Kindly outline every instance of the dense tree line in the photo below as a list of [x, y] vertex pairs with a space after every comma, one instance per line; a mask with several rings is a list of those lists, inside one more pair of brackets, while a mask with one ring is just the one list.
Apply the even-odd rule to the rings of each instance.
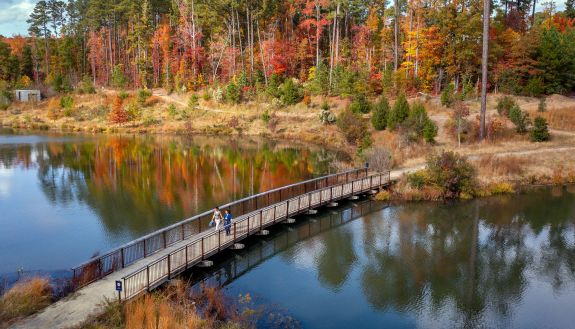
[[[164, 87], [170, 90], [196, 90], [208, 84], [234, 82], [242, 93], [275, 84], [279, 85], [284, 77], [294, 77], [308, 84], [308, 92], [345, 95], [391, 93], [401, 90], [437, 93], [449, 86], [462, 95], [477, 94], [481, 81], [482, 0], [432, 2], [425, 0], [330, 0], [92, 0], [45, 0], [37, 3], [29, 19], [29, 36], [5, 38], [0, 42], [0, 79], [13, 86], [32, 84], [50, 86], [57, 91], [71, 90], [81, 82], [120, 88], [141, 88]], [[547, 3], [543, 11], [536, 12], [537, 0], [505, 0], [491, 5], [489, 77], [490, 90], [537, 96], [544, 93], [564, 93], [573, 91], [575, 84], [575, 13], [573, 1], [567, 0], [565, 12], [556, 12], [552, 4]]]

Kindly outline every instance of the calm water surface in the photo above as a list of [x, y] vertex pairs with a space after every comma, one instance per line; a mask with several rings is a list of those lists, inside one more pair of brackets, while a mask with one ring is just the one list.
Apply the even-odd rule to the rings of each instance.
[[206, 273], [207, 280], [224, 285], [231, 296], [249, 293], [256, 306], [271, 308], [260, 321], [260, 327], [344, 328], [575, 328], [575, 187], [536, 190], [522, 195], [491, 198], [447, 205], [432, 203], [414, 203], [383, 208], [384, 204], [369, 202], [317, 217], [312, 221], [300, 218], [296, 226], [274, 230], [269, 238], [252, 240], [245, 251], [222, 261], [215, 273]]
[[0, 131], [0, 275], [14, 273], [16, 269], [53, 271], [69, 268], [88, 259], [96, 252], [103, 252], [154, 230], [222, 204], [251, 194], [310, 178], [330, 171], [330, 166], [341, 158], [333, 152], [310, 146], [295, 146], [290, 143], [211, 137], [126, 137], [62, 135], [12, 134], [8, 131]]

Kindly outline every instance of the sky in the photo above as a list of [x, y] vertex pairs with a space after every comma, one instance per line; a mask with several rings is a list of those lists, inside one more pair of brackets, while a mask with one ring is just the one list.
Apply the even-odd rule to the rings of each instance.
[[[0, 35], [9, 36], [16, 34], [28, 35], [27, 29], [28, 27], [26, 21], [29, 15], [32, 11], [36, 2], [40, 0], [0, 0]], [[564, 6], [564, 0], [555, 0], [558, 10], [562, 10]], [[537, 2], [545, 2], [541, 0]]]

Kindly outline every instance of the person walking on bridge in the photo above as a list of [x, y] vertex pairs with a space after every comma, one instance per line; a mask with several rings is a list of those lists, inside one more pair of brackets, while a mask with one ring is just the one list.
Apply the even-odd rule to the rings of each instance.
[[215, 224], [215, 230], [218, 231], [222, 222], [222, 215], [220, 210], [217, 206], [214, 210], [214, 212], [212, 218], [212, 222], [216, 223]]
[[230, 235], [231, 227], [231, 222], [233, 217], [231, 213], [230, 213], [228, 209], [226, 209], [224, 215], [224, 226], [226, 233], [226, 235]]

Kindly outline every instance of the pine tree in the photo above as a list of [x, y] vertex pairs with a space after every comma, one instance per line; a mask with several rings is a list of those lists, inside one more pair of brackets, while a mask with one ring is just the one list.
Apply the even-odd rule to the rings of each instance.
[[564, 12], [566, 16], [572, 19], [575, 18], [575, 0], [566, 0], [565, 3], [565, 8]]
[[390, 113], [388, 117], [388, 124], [389, 129], [394, 130], [409, 117], [410, 108], [404, 93], [401, 93], [398, 98], [395, 102]]
[[534, 125], [530, 135], [532, 141], [537, 142], [541, 142], [550, 140], [550, 136], [546, 119], [542, 117], [539, 116], [534, 119]]
[[130, 120], [128, 114], [123, 107], [123, 101], [121, 97], [117, 96], [114, 99], [112, 106], [112, 110], [110, 113], [109, 118], [110, 122], [118, 124], [122, 124]]
[[379, 130], [383, 130], [387, 127], [387, 123], [389, 112], [389, 103], [386, 97], [382, 95], [379, 100], [374, 106], [373, 114], [371, 120], [374, 129]]

